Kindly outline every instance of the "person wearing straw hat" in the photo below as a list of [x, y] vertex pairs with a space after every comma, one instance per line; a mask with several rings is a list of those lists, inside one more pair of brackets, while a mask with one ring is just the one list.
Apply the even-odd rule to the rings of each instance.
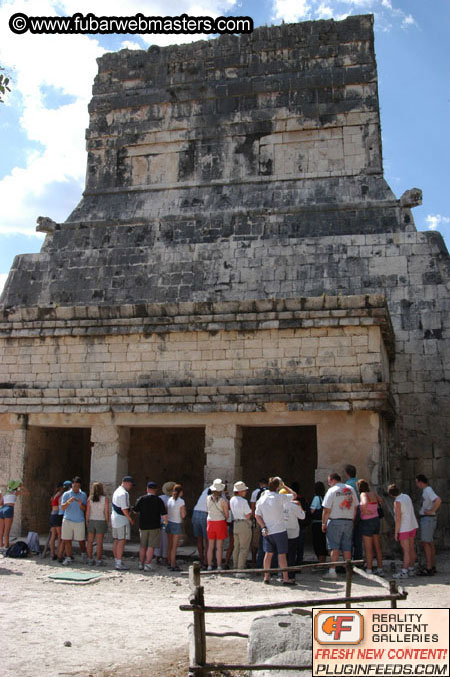
[[[153, 551], [156, 558], [157, 564], [167, 564], [168, 562], [167, 558], [168, 550], [168, 537], [166, 529], [162, 527], [160, 537], [160, 545]], [[176, 483], [175, 481], [166, 481], [162, 486], [161, 491], [163, 492], [158, 496], [163, 502], [167, 511], [167, 506], [169, 499], [172, 495], [172, 491]], [[162, 517], [161, 519], [161, 525], [165, 523]]]
[[14, 510], [17, 496], [22, 495], [28, 495], [29, 493], [20, 480], [10, 480], [7, 486], [7, 490], [3, 497], [3, 504], [0, 510], [0, 552], [5, 553], [9, 545], [9, 537], [14, 517]]
[[243, 481], [239, 481], [234, 484], [233, 490], [234, 494], [230, 501], [230, 508], [233, 518], [234, 543], [233, 556], [234, 569], [245, 569], [249, 550], [252, 536], [252, 529], [251, 522], [252, 512], [249, 504], [245, 497], [247, 493], [248, 488]]
[[220, 478], [216, 478], [210, 487], [211, 493], [207, 498], [207, 525], [208, 547], [207, 555], [208, 571], [212, 571], [212, 566], [215, 542], [216, 544], [216, 552], [217, 570], [221, 571], [222, 567], [223, 543], [228, 534], [227, 521], [229, 514], [228, 502], [223, 496], [225, 485]]

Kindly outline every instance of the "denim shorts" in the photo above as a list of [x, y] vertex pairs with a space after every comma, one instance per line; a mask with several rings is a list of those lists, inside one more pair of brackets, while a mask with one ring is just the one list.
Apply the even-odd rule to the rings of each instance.
[[288, 554], [288, 539], [287, 532], [285, 531], [263, 537], [263, 551], [266, 553], [271, 553], [276, 552], [279, 554]]
[[420, 516], [420, 534], [421, 542], [432, 543], [437, 522], [437, 517], [425, 515], [426, 516]]
[[169, 521], [167, 524], [166, 533], [174, 535], [178, 535], [182, 534], [182, 523], [172, 522]]
[[1, 507], [0, 510], [0, 519], [9, 518], [13, 518], [14, 514], [14, 506], [4, 505], [6, 506]]
[[207, 512], [205, 511], [194, 510], [192, 517], [193, 537], [197, 538], [201, 537], [205, 540], [207, 540]]
[[343, 519], [330, 519], [327, 524], [326, 536], [327, 542], [327, 546], [329, 550], [340, 550], [344, 552], [351, 552], [352, 548], [353, 520]]
[[361, 534], [364, 536], [369, 536], [378, 535], [380, 532], [380, 518], [378, 517], [367, 519], [361, 519], [360, 524]]

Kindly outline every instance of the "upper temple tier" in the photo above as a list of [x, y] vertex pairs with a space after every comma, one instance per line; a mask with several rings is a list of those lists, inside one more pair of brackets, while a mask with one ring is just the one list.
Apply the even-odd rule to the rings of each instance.
[[[349, 284], [332, 281], [340, 254], [332, 242], [310, 263], [297, 248], [308, 240], [334, 237], [367, 236], [415, 231], [410, 208], [420, 200], [420, 191], [410, 191], [398, 201], [383, 178], [377, 81], [372, 16], [354, 16], [339, 22], [332, 20], [259, 28], [249, 35], [227, 36], [186, 45], [105, 54], [99, 59], [87, 133], [87, 181], [82, 200], [63, 225], [40, 217], [38, 230], [48, 233], [41, 254], [17, 256], [1, 298], [2, 307], [58, 304], [76, 305], [255, 298], [355, 291]], [[380, 283], [363, 265], [359, 273], [340, 271], [348, 281], [359, 275], [358, 291], [379, 291]], [[283, 278], [273, 281], [274, 269], [283, 267]], [[345, 255], [346, 266], [354, 265], [350, 248]]]

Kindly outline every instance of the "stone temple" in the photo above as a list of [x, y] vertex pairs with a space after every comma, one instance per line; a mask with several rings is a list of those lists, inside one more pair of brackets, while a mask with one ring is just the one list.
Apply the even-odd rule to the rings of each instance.
[[[380, 490], [392, 479], [414, 495], [414, 474], [424, 472], [445, 502], [449, 497], [450, 377], [450, 269], [447, 248], [438, 232], [417, 232], [410, 209], [421, 203], [421, 190], [411, 189], [397, 199], [383, 177], [377, 80], [372, 16], [352, 16], [343, 21], [321, 21], [256, 29], [251, 35], [223, 37], [187, 45], [106, 54], [100, 60], [90, 110], [86, 188], [81, 201], [64, 224], [40, 217], [38, 229], [47, 233], [41, 253], [16, 257], [0, 302], [0, 484], [22, 476], [32, 496], [20, 500], [16, 528], [47, 531], [50, 494], [56, 482], [80, 473], [84, 482], [103, 481], [109, 493], [127, 471], [137, 478], [136, 494], [143, 491], [147, 479], [181, 481], [189, 509], [208, 479], [244, 480], [253, 488], [259, 476], [275, 474], [298, 481], [304, 494], [312, 496], [314, 481], [350, 462]], [[450, 540], [447, 502], [440, 511], [440, 538]]]

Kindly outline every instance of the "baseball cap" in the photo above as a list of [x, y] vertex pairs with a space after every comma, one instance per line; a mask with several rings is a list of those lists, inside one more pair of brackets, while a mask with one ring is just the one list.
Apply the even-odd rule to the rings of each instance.
[[134, 485], [135, 485], [135, 482], [132, 476], [128, 475], [122, 478], [122, 483], [124, 482], [128, 482]]
[[147, 488], [152, 489], [154, 489], [158, 487], [157, 483], [153, 481], [149, 481], [148, 483], [147, 481]]
[[68, 480], [67, 480], [63, 482], [63, 486], [66, 487], [70, 487], [72, 486], [72, 482]]

